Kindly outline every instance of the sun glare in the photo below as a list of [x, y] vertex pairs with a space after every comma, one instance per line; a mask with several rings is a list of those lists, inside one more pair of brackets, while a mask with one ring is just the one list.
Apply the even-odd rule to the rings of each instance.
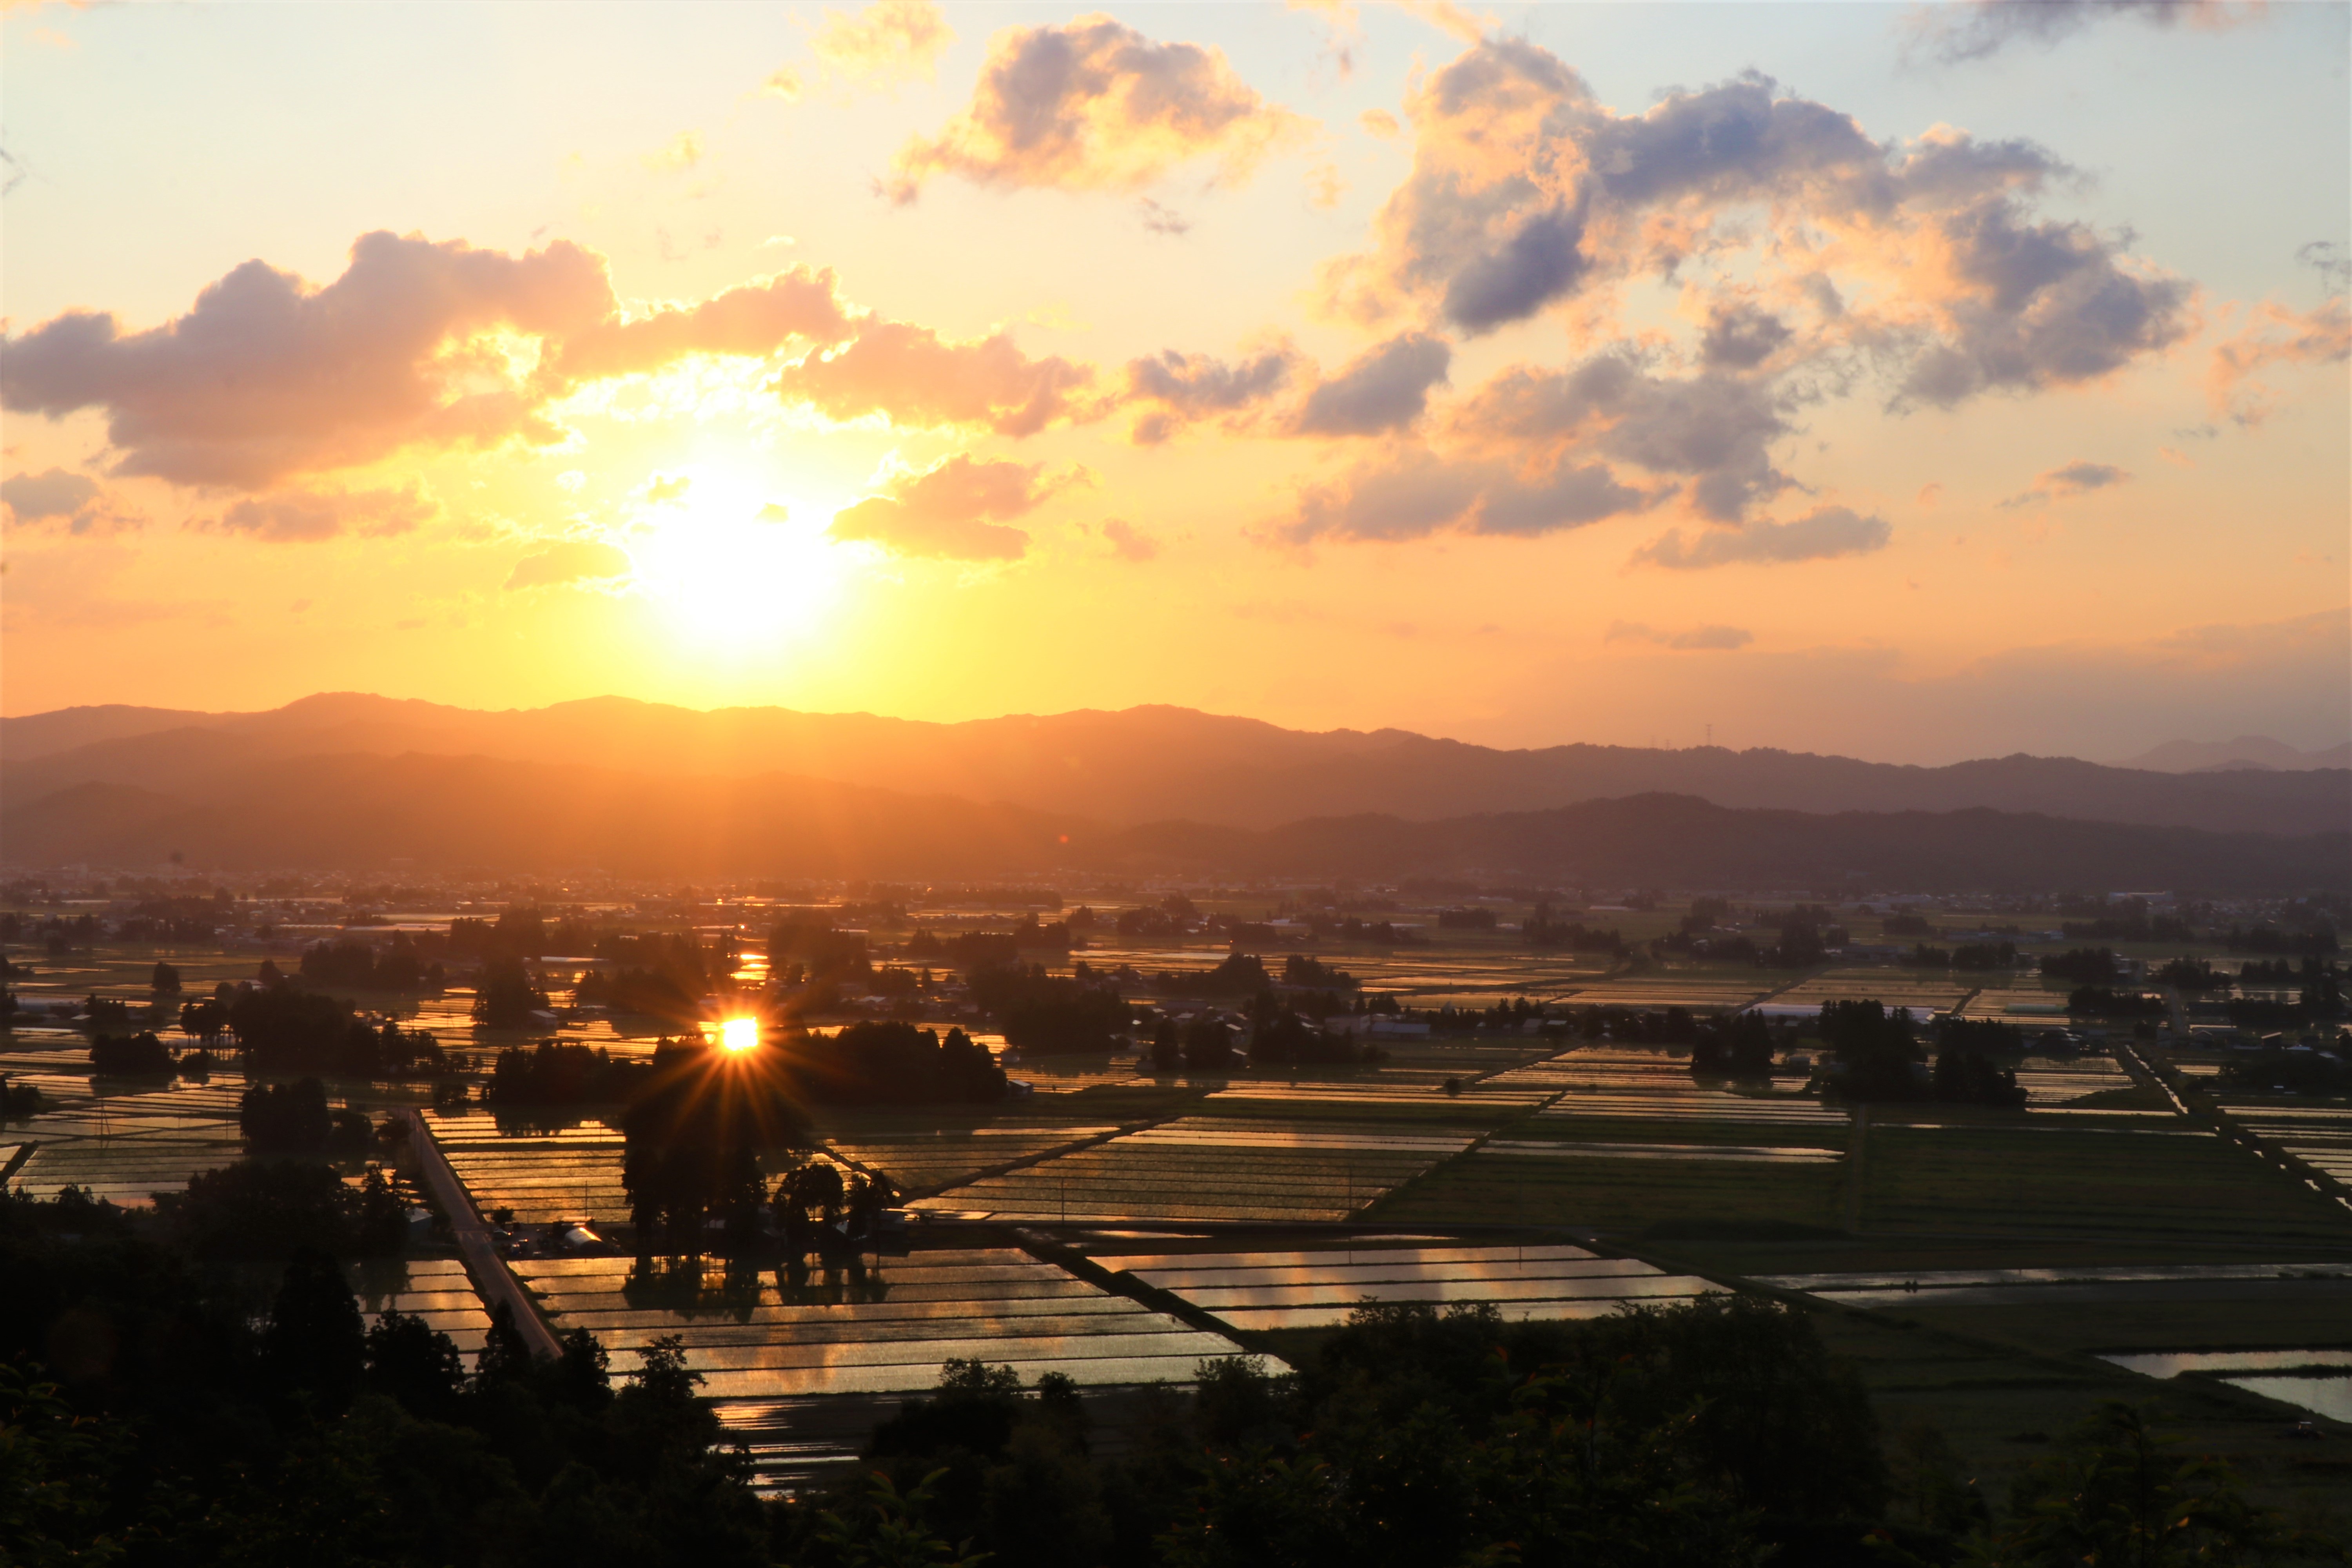
[[742, 1052], [758, 1047], [760, 1037], [759, 1024], [755, 1018], [746, 1016], [726, 1019], [719, 1025], [718, 1042], [722, 1049], [731, 1052]]
[[682, 506], [656, 508], [632, 552], [640, 580], [667, 607], [683, 635], [694, 641], [735, 647], [772, 644], [812, 629], [826, 616], [841, 595], [851, 554], [826, 538], [824, 517], [810, 509], [763, 500], [754, 489], [697, 474]]

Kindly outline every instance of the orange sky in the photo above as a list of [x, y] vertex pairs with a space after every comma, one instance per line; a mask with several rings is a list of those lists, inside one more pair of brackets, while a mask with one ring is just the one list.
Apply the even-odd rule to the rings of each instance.
[[1721, 742], [1931, 762], [2020, 749], [2120, 757], [2176, 735], [2340, 742], [2352, 707], [2347, 581], [2346, 7], [2185, 5], [2095, 17], [2063, 7], [1650, 6], [940, 7], [892, 0], [859, 10], [737, 7], [12, 7], [5, 17], [4, 710], [112, 701], [249, 710], [336, 688], [502, 708], [608, 692], [700, 706], [756, 701], [939, 718], [1172, 701], [1307, 727], [1396, 725], [1498, 743]]

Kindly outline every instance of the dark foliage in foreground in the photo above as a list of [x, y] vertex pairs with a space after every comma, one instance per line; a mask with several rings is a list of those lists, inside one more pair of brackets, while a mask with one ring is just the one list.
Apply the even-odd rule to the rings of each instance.
[[953, 1363], [938, 1392], [878, 1429], [868, 1450], [870, 1470], [827, 1501], [779, 1510], [779, 1555], [811, 1568], [861, 1561], [854, 1552], [893, 1520], [992, 1554], [992, 1563], [1354, 1564], [1381, 1568], [1498, 1562], [1730, 1564], [1758, 1561], [1766, 1542], [1781, 1542], [1808, 1563], [1857, 1562], [1887, 1492], [1871, 1415], [1857, 1381], [1827, 1357], [1804, 1318], [1767, 1303], [1716, 1300], [1584, 1323], [1505, 1323], [1488, 1308], [1365, 1307], [1295, 1376], [1272, 1378], [1241, 1358], [1202, 1364], [1198, 1398], [1189, 1410], [1171, 1399], [1127, 1458], [1096, 1458], [1077, 1390], [1051, 1373], [1026, 1394], [1010, 1370]]
[[498, 1325], [470, 1377], [450, 1341], [416, 1319], [392, 1315], [367, 1331], [339, 1265], [324, 1252], [304, 1248], [285, 1260], [257, 1319], [229, 1280], [192, 1266], [106, 1204], [0, 1199], [0, 1548], [25, 1563], [103, 1563], [134, 1568], [233, 1564], [268, 1568], [389, 1568], [488, 1564], [555, 1568], [754, 1568], [767, 1562], [759, 1506], [675, 1349], [657, 1342], [620, 1389], [612, 1388], [602, 1347], [585, 1331], [567, 1337], [562, 1361], [532, 1365], [510, 1326]]
[[910, 1402], [870, 1440], [866, 1471], [812, 1500], [761, 1506], [675, 1340], [656, 1340], [617, 1389], [603, 1346], [584, 1329], [564, 1335], [560, 1359], [534, 1363], [501, 1307], [471, 1373], [447, 1337], [395, 1312], [367, 1328], [332, 1243], [280, 1242], [257, 1278], [210, 1267], [122, 1212], [72, 1190], [55, 1201], [0, 1197], [0, 1547], [12, 1562], [160, 1568], [856, 1568], [988, 1561], [997, 1568], [1278, 1568], [1611, 1564], [1712, 1568], [1769, 1561], [1834, 1568], [1971, 1562], [2037, 1568], [2079, 1563], [2342, 1562], [2341, 1548], [2294, 1536], [2248, 1504], [2226, 1468], [2174, 1451], [2127, 1409], [2107, 1409], [2024, 1478], [2000, 1523], [1931, 1431], [1901, 1444], [1891, 1478], [1859, 1383], [1823, 1350], [1803, 1313], [1725, 1296], [1584, 1323], [1504, 1323], [1490, 1308], [1368, 1307], [1283, 1378], [1239, 1358], [1202, 1363], [1196, 1397], [1163, 1394], [1118, 1458], [1098, 1450], [1077, 1388], [1050, 1373], [1027, 1390], [1009, 1369], [950, 1362], [933, 1397]]

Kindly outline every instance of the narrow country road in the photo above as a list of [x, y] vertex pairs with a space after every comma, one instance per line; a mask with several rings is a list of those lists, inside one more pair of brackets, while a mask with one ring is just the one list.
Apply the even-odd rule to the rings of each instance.
[[535, 1358], [551, 1359], [561, 1354], [557, 1340], [498, 1252], [487, 1226], [448, 1164], [422, 1113], [413, 1108], [403, 1111], [412, 1129], [411, 1146], [416, 1152], [421, 1177], [449, 1221], [462, 1258], [487, 1308], [504, 1300], [515, 1324]]

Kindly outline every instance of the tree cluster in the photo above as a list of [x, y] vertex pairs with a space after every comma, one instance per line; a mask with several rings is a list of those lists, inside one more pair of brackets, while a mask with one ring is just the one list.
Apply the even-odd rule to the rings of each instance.
[[446, 980], [442, 963], [427, 960], [406, 931], [396, 932], [389, 947], [381, 952], [370, 944], [355, 941], [320, 942], [304, 952], [299, 970], [304, 980], [315, 985], [398, 992], [440, 991]]
[[972, 1000], [998, 1022], [1009, 1044], [1025, 1053], [1065, 1054], [1109, 1051], [1129, 1028], [1129, 1010], [1108, 979], [1053, 977], [1043, 966], [992, 965], [972, 971], [967, 978]]
[[364, 1111], [331, 1109], [322, 1084], [317, 1078], [304, 1078], [289, 1083], [253, 1085], [239, 1099], [239, 1129], [246, 1146], [252, 1152], [360, 1154], [368, 1150], [373, 1131]]

